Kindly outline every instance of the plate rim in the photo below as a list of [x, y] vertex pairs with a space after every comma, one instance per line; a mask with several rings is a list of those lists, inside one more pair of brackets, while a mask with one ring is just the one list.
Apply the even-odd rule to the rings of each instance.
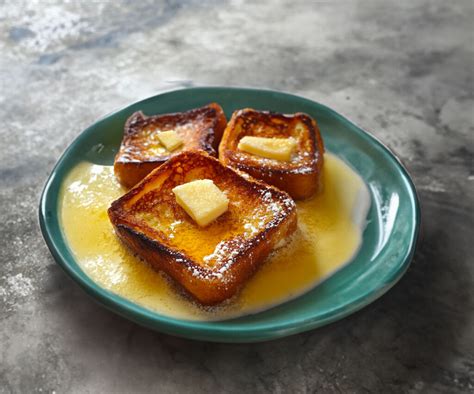
[[[200, 86], [162, 91], [155, 95], [139, 100], [110, 112], [99, 118], [78, 134], [62, 153], [50, 173], [45, 183], [41, 194], [39, 208], [39, 222], [42, 235], [56, 263], [95, 300], [110, 310], [137, 323], [158, 331], [187, 338], [219, 342], [254, 342], [270, 340], [310, 330], [333, 322], [354, 313], [373, 302], [384, 294], [398, 282], [408, 269], [413, 258], [420, 235], [421, 211], [418, 194], [414, 183], [407, 169], [398, 156], [379, 139], [347, 117], [327, 106], [309, 98], [281, 91], [261, 88], [225, 86]], [[216, 94], [226, 91], [256, 92], [274, 94], [320, 107], [342, 122], [370, 143], [380, 147], [384, 153], [393, 159], [406, 184], [414, 214], [411, 218], [410, 241], [405, 254], [399, 258], [400, 264], [395, 271], [390, 271], [377, 288], [362, 293], [342, 306], [327, 310], [323, 315], [291, 320], [276, 324], [252, 322], [251, 327], [239, 327], [238, 331], [231, 325], [227, 326], [218, 324], [222, 322], [184, 320], [166, 316], [131, 301], [100, 286], [87, 275], [75, 260], [78, 269], [71, 266], [57, 242], [48, 222], [48, 205], [53, 197], [56, 213], [58, 217], [58, 195], [50, 196], [54, 180], [64, 177], [57, 173], [68, 157], [71, 150], [86, 137], [97, 124], [136, 105], [161, 98], [180, 92], [212, 91]], [[67, 239], [62, 240], [67, 246]]]

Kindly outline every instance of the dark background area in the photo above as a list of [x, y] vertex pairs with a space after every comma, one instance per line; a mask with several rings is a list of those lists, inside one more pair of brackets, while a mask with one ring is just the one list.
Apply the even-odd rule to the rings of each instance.
[[[234, 1], [102, 2], [0, 2], [0, 392], [245, 392], [310, 392], [437, 393], [474, 391], [474, 322], [473, 195], [474, 191], [473, 140], [474, 1], [379, 1], [296, 2], [280, 0], [271, 2]], [[144, 329], [101, 308], [70, 280], [54, 262], [40, 234], [37, 218], [38, 199], [45, 181], [59, 155], [81, 131], [99, 117], [115, 109], [164, 90], [199, 85], [255, 86], [292, 92], [329, 105], [374, 134], [399, 154], [417, 184], [423, 211], [423, 238], [410, 269], [399, 283], [383, 297], [353, 316], [320, 329], [268, 343], [244, 345], [207, 344], [172, 337]]]

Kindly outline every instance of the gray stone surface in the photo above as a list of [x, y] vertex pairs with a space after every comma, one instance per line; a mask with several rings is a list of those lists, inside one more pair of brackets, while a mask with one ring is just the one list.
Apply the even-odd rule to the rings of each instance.
[[[474, 323], [473, 194], [474, 190], [473, 139], [474, 2], [417, 1], [261, 2], [240, 2], [195, 1], [153, 3], [149, 1], [45, 2], [0, 1], [0, 392], [105, 392], [295, 392], [413, 392], [430, 393], [474, 391]], [[37, 206], [43, 183], [60, 154], [79, 132], [99, 117], [123, 105], [164, 90], [195, 85], [229, 85], [267, 87], [292, 92], [320, 101], [343, 113], [395, 149], [410, 170], [419, 189], [424, 217], [424, 238], [405, 277], [384, 297], [351, 317], [321, 329], [269, 343], [242, 345], [200, 343], [168, 336], [139, 327], [101, 308], [70, 280], [54, 262], [41, 237], [37, 220]]]

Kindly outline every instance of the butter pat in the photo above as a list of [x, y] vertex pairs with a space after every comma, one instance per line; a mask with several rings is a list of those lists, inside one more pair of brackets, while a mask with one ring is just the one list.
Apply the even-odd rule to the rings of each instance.
[[183, 144], [183, 143], [182, 139], [178, 136], [175, 130], [170, 130], [168, 131], [163, 131], [158, 133], [157, 136], [161, 144], [165, 146], [165, 147], [168, 151], [172, 151], [174, 150]]
[[227, 211], [229, 201], [225, 194], [214, 184], [212, 180], [205, 179], [203, 180], [197, 180], [177, 186], [171, 190], [175, 195], [177, 203], [188, 213], [199, 226], [206, 226], [225, 212]]
[[295, 138], [269, 138], [249, 136], [245, 136], [239, 141], [238, 148], [239, 150], [269, 159], [274, 159], [287, 162], [291, 160], [291, 156], [297, 144]]

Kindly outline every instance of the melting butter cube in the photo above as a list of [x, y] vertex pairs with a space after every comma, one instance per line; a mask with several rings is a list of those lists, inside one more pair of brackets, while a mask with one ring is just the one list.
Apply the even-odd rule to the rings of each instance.
[[175, 130], [170, 130], [168, 131], [163, 131], [158, 133], [157, 136], [161, 144], [165, 146], [165, 147], [168, 151], [172, 151], [174, 150], [183, 144], [183, 143], [182, 139], [178, 136]]
[[206, 226], [225, 212], [227, 211], [229, 201], [225, 194], [214, 184], [212, 180], [205, 179], [203, 180], [197, 180], [177, 186], [171, 190], [175, 195], [177, 203], [196, 221], [199, 226]]
[[296, 140], [293, 138], [271, 138], [248, 136], [244, 136], [239, 142], [238, 149], [243, 151], [249, 153], [266, 158], [279, 160], [282, 161], [290, 161], [292, 153], [296, 146]]

